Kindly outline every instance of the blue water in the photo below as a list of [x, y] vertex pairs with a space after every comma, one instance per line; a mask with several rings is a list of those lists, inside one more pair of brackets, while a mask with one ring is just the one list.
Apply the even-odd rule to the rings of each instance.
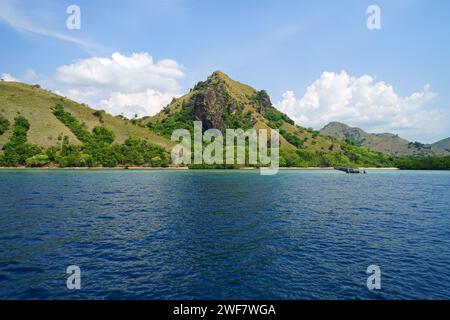
[[[287, 171], [274, 176], [261, 176], [254, 171], [0, 171], [0, 299], [317, 299], [450, 299], [450, 172], [379, 171], [363, 175], [352, 175], [331, 171]], [[66, 285], [66, 268], [69, 264], [81, 267], [81, 290], [67, 290]], [[373, 263], [381, 268], [381, 290], [368, 291], [366, 268]]]

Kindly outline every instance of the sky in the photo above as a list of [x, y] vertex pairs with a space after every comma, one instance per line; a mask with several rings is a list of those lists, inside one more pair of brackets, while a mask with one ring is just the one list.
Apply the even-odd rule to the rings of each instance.
[[[87, 1], [83, 0], [55, 1], [0, 0], [0, 75], [4, 80], [36, 83], [55, 92], [114, 114], [123, 114], [129, 117], [155, 114], [174, 98], [183, 94], [214, 71], [221, 70], [236, 80], [267, 91], [276, 107], [290, 116], [300, 125], [319, 129], [331, 121], [339, 121], [375, 133], [392, 132], [413, 141], [430, 143], [450, 136], [450, 1], [402, 0], [285, 1], [245, 0], [210, 1], [202, 0], [109, 0]], [[371, 4], [380, 7], [381, 29], [371, 30], [366, 25], [372, 13], [366, 11]], [[73, 4], [80, 8], [80, 29], [69, 29], [66, 24], [73, 12], [66, 9]]]

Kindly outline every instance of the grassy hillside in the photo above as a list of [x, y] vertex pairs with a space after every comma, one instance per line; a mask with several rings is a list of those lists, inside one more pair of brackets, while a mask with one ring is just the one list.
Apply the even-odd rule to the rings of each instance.
[[114, 117], [102, 111], [97, 111], [78, 103], [44, 90], [37, 86], [32, 86], [20, 83], [0, 82], [0, 166], [14, 167], [19, 166], [39, 167], [46, 166], [74, 167], [157, 166], [170, 166], [170, 151], [174, 143], [122, 117]]
[[[173, 101], [155, 116], [131, 121], [122, 117], [114, 117], [102, 111], [98, 111], [42, 89], [38, 86], [9, 82], [0, 82], [0, 166], [60, 166], [64, 167], [85, 166], [170, 166], [170, 151], [176, 143], [169, 140], [174, 130], [184, 128], [193, 131], [193, 121], [202, 121], [204, 131], [213, 127], [223, 132], [227, 129], [278, 129], [280, 134], [280, 166], [293, 167], [329, 166], [380, 167], [399, 165], [403, 168], [450, 168], [450, 158], [432, 158], [428, 157], [448, 148], [448, 139], [431, 146], [411, 143], [394, 135], [387, 134], [375, 135], [337, 123], [332, 123], [320, 132], [296, 125], [290, 118], [273, 107], [269, 96], [264, 90], [258, 91], [251, 87], [233, 80], [222, 72], [216, 71], [204, 81], [200, 82], [185, 95]], [[393, 155], [408, 155], [397, 159]]]
[[97, 112], [93, 109], [42, 89], [37, 86], [32, 86], [20, 83], [10, 82], [0, 82], [0, 117], [6, 118], [10, 124], [8, 128], [4, 133], [0, 135], [0, 150], [10, 140], [12, 133], [12, 125], [16, 116], [20, 114], [28, 120], [30, 124], [30, 128], [28, 132], [28, 142], [43, 147], [55, 146], [58, 142], [58, 137], [67, 136], [71, 144], [80, 145], [81, 143], [69, 128], [59, 121], [52, 113], [52, 109], [59, 103], [90, 131], [95, 127], [103, 125], [111, 129], [115, 133], [115, 143], [122, 143], [130, 136], [141, 138], [162, 146], [169, 150], [173, 144], [170, 140], [159, 136], [145, 128], [132, 124], [129, 120], [118, 117], [114, 117], [103, 112]]

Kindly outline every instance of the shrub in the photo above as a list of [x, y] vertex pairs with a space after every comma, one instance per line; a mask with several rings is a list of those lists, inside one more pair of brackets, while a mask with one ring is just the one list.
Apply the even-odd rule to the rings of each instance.
[[282, 125], [283, 121], [293, 125], [295, 124], [293, 120], [291, 119], [285, 114], [279, 111], [275, 108], [274, 107], [270, 107], [265, 110], [264, 117], [268, 120], [270, 124], [274, 124], [276, 126], [273, 128], [278, 128]]
[[280, 134], [291, 144], [298, 148], [299, 148], [303, 147], [304, 141], [298, 137], [298, 136], [283, 129], [279, 129]]
[[36, 155], [27, 159], [26, 160], [26, 165], [32, 167], [42, 167], [49, 164], [50, 162], [49, 158], [47, 155], [39, 154], [40, 155]]
[[64, 124], [70, 129], [81, 142], [86, 143], [90, 142], [91, 138], [91, 137], [90, 133], [85, 130], [84, 126], [77, 121], [70, 113], [64, 111], [63, 105], [57, 104], [54, 109], [53, 114]]
[[55, 116], [69, 128], [79, 139], [83, 144], [80, 146], [74, 146], [70, 144], [67, 135], [63, 140], [60, 152], [55, 154], [55, 150], [47, 151], [48, 158], [55, 158], [59, 165], [64, 167], [71, 166], [95, 166], [114, 167], [118, 165], [130, 166], [134, 165], [165, 166], [169, 164], [169, 155], [164, 148], [154, 145], [145, 140], [134, 138], [128, 138], [124, 144], [113, 144], [115, 137], [114, 131], [104, 126], [95, 127], [91, 133], [86, 130], [70, 113], [66, 112], [62, 106], [58, 105], [54, 110]]
[[8, 143], [5, 144], [3, 148], [4, 152], [3, 159], [2, 161], [4, 165], [12, 166], [25, 165], [27, 159], [36, 155], [40, 153], [40, 148], [35, 145], [27, 143], [27, 133], [30, 126], [28, 120], [22, 116], [18, 116], [15, 118], [15, 122], [12, 135]]
[[112, 144], [115, 138], [115, 136], [114, 132], [110, 129], [104, 126], [99, 126], [101, 127], [95, 127], [93, 130], [93, 142], [95, 143], [99, 143]]
[[9, 125], [10, 124], [8, 119], [2, 116], [0, 116], [0, 135], [1, 135], [8, 129]]
[[106, 112], [103, 110], [97, 110], [93, 112], [93, 115], [97, 117], [102, 117], [102, 115]]

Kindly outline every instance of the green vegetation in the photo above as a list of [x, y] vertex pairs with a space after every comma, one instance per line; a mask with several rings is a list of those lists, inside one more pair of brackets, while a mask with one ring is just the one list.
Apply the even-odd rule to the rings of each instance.
[[346, 143], [351, 145], [361, 147], [362, 145], [362, 141], [358, 140], [353, 137], [347, 137], [345, 140]]
[[64, 138], [61, 150], [61, 154], [58, 162], [64, 166], [95, 166], [114, 167], [119, 165], [128, 166], [167, 166], [169, 163], [169, 155], [162, 147], [152, 144], [145, 140], [137, 138], [130, 137], [122, 144], [113, 144], [115, 137], [114, 131], [104, 126], [98, 126], [93, 129], [91, 133], [60, 105], [57, 105], [54, 110], [54, 115], [69, 128], [82, 143], [82, 146], [71, 146], [67, 137]]
[[30, 167], [42, 167], [47, 165], [51, 162], [50, 161], [47, 155], [39, 154], [26, 159], [26, 165]]
[[[324, 130], [324, 134], [311, 128], [303, 128], [296, 125], [292, 119], [272, 106], [269, 95], [264, 90], [258, 91], [237, 82], [220, 72], [215, 72], [205, 81], [200, 82], [185, 96], [174, 100], [159, 114], [145, 122], [150, 130], [169, 138], [174, 130], [180, 128], [188, 129], [193, 137], [193, 121], [201, 117], [204, 122], [212, 121], [218, 129], [222, 123], [225, 128], [241, 128], [245, 130], [251, 128], [267, 128], [278, 129], [282, 138], [280, 150], [280, 165], [291, 167], [328, 166], [379, 167], [391, 167], [397, 164], [393, 153], [387, 154], [381, 150], [370, 151], [367, 147], [379, 141], [386, 141], [385, 145], [393, 146], [388, 150], [396, 150], [405, 142], [397, 136], [391, 135], [370, 135], [363, 132], [359, 129], [350, 128], [338, 123], [332, 123]], [[192, 166], [194, 168], [216, 168], [217, 166], [208, 166], [204, 164]], [[201, 113], [196, 113], [196, 108], [200, 108]], [[200, 94], [202, 99], [196, 99]], [[408, 150], [405, 146], [402, 151]], [[424, 146], [413, 145], [420, 148]], [[223, 168], [229, 166], [218, 166]]]
[[[333, 122], [320, 132], [296, 125], [292, 119], [272, 106], [269, 95], [263, 90], [259, 91], [231, 79], [223, 73], [216, 71], [205, 81], [199, 83], [185, 96], [175, 99], [156, 116], [129, 120], [121, 116], [114, 117], [101, 110], [96, 111], [83, 104], [76, 103], [35, 86], [5, 82], [0, 83], [0, 113], [0, 166], [27, 166], [31, 167], [54, 166], [66, 167], [167, 166], [170, 162], [169, 150], [176, 144], [169, 139], [175, 129], [187, 129], [193, 137], [193, 121], [202, 121], [204, 130], [215, 128], [223, 132], [227, 129], [277, 129], [280, 133], [280, 165], [290, 167], [350, 166], [355, 167], [388, 167], [397, 166], [403, 169], [449, 169], [450, 138], [431, 145], [410, 142], [391, 134], [368, 134], [357, 128], [353, 128]], [[250, 165], [247, 157], [244, 165], [193, 165], [192, 168], [236, 168]], [[14, 118], [14, 124], [12, 128], [10, 122]]]
[[114, 146], [113, 149], [117, 159], [118, 163], [127, 166], [135, 165], [138, 166], [166, 166], [170, 163], [169, 160], [169, 154], [162, 148], [158, 146], [152, 144], [145, 140], [134, 138], [128, 138], [124, 144], [119, 144]]
[[12, 135], [9, 142], [4, 145], [3, 148], [4, 154], [0, 156], [0, 165], [13, 166], [18, 166], [25, 165], [27, 159], [36, 155], [40, 153], [40, 148], [35, 145], [27, 143], [27, 133], [30, 127], [28, 120], [21, 116], [17, 116], [14, 123]]
[[303, 147], [304, 141], [294, 134], [281, 128], [280, 127], [279, 132], [289, 143], [298, 148], [299, 148]]
[[70, 113], [64, 111], [64, 109], [62, 105], [61, 104], [57, 104], [54, 109], [53, 113], [56, 117], [74, 133], [78, 140], [82, 142], [82, 143], [86, 143], [90, 142], [91, 139], [91, 135], [86, 131], [85, 126], [81, 125]]
[[290, 119], [287, 115], [279, 111], [275, 108], [272, 105], [265, 110], [264, 117], [269, 121], [268, 123], [269, 127], [276, 129], [280, 128], [283, 124], [285, 122], [290, 123], [288, 124], [294, 125], [294, 121]]
[[350, 161], [358, 166], [371, 167], [389, 167], [394, 166], [393, 162], [394, 158], [390, 156], [380, 152], [374, 151], [370, 151], [362, 147], [356, 146], [349, 144], [345, 144], [341, 147], [345, 156], [349, 158]]
[[344, 144], [339, 152], [330, 150], [324, 151], [319, 151], [303, 148], [299, 148], [296, 150], [280, 150], [280, 166], [295, 167], [327, 167], [342, 166], [365, 167], [389, 167], [394, 166], [394, 162], [392, 158], [387, 155], [377, 152], [373, 152], [366, 149], [348, 144]]
[[60, 145], [43, 149], [27, 142], [27, 133], [30, 128], [29, 121], [22, 116], [16, 117], [12, 135], [9, 142], [3, 148], [4, 154], [0, 156], [0, 166], [19, 166], [40, 167], [50, 165], [65, 167], [86, 167], [101, 166], [105, 167], [126, 166], [167, 166], [170, 162], [169, 154], [165, 149], [140, 138], [130, 137], [122, 144], [113, 144], [116, 136], [112, 130], [104, 126], [96, 127], [90, 132], [59, 104], [54, 109], [54, 115], [71, 130], [78, 139], [83, 142], [81, 146], [70, 143], [68, 136], [62, 137]]
[[232, 115], [228, 109], [229, 108], [223, 108], [223, 117], [222, 115], [225, 125], [225, 127], [231, 129], [241, 129], [245, 130], [250, 129], [253, 127], [253, 121], [251, 112], [248, 112], [244, 114], [242, 109], [235, 110], [235, 111]]
[[86, 130], [90, 132], [94, 127], [103, 125], [111, 129], [116, 136], [115, 143], [124, 143], [129, 136], [141, 138], [164, 147], [168, 150], [172, 149], [173, 143], [169, 140], [153, 133], [146, 128], [137, 125], [133, 125], [131, 121], [122, 117], [115, 117], [105, 112], [97, 111], [87, 106], [55, 94], [46, 90], [37, 88], [26, 84], [14, 82], [0, 82], [0, 115], [9, 120], [10, 124], [8, 130], [2, 135], [0, 135], [0, 149], [9, 141], [14, 119], [19, 114], [26, 118], [30, 124], [30, 129], [27, 136], [28, 142], [46, 148], [60, 144], [59, 136], [63, 137], [68, 135], [70, 143], [77, 145], [82, 144], [67, 126], [52, 114], [54, 110], [54, 106], [58, 104], [63, 105], [66, 112], [68, 112], [80, 122], [78, 123], [84, 124]]
[[5, 133], [9, 126], [9, 120], [6, 118], [2, 116], [0, 116], [0, 134], [1, 136], [4, 132]]
[[183, 102], [180, 111], [169, 117], [165, 117], [162, 121], [154, 122], [150, 122], [146, 125], [150, 130], [165, 137], [170, 138], [174, 130], [179, 129], [186, 129], [193, 133], [193, 115], [194, 105], [190, 102]]
[[395, 164], [398, 168], [402, 169], [413, 170], [450, 170], [450, 156], [443, 156], [441, 157], [403, 157], [395, 159]]

